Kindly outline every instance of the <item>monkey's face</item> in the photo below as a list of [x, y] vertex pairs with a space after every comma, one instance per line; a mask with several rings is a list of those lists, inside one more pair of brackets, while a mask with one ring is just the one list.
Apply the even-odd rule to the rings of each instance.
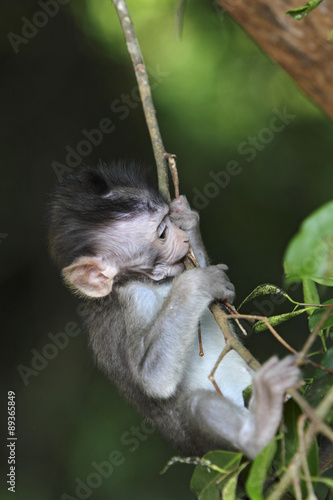
[[189, 236], [169, 219], [169, 206], [165, 205], [152, 212], [147, 212], [115, 222], [108, 227], [101, 227], [96, 231], [95, 242], [95, 256], [82, 256], [76, 259], [73, 263], [62, 270], [65, 279], [74, 289], [90, 297], [101, 297], [110, 293], [115, 279], [124, 275], [133, 273], [146, 276], [154, 280], [160, 280], [180, 274], [184, 269], [183, 259], [189, 250]]
[[[131, 272], [138, 274], [142, 274], [154, 280], [159, 280], [180, 274], [184, 269], [183, 260], [189, 249], [189, 237], [186, 232], [182, 230], [170, 220], [169, 211], [169, 206], [165, 205], [157, 210], [153, 213], [145, 213], [138, 216], [131, 220], [123, 221], [113, 228], [113, 241], [115, 241], [115, 234], [117, 233], [116, 239], [120, 244], [117, 245], [118, 249], [119, 263], [119, 274]], [[125, 261], [122, 257], [126, 256]]]
[[169, 276], [175, 276], [181, 273], [184, 269], [184, 265], [183, 260], [189, 249], [189, 237], [186, 232], [182, 230], [169, 219], [169, 208], [154, 221], [153, 228], [154, 228], [152, 236], [153, 238], [152, 247], [155, 251], [155, 255], [151, 272], [149, 273], [149, 277], [155, 280], [160, 280]]

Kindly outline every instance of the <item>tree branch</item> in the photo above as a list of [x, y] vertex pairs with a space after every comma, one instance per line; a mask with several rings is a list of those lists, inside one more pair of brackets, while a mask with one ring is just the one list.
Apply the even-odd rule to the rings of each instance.
[[295, 82], [333, 119], [333, 75], [332, 68], [333, 46], [332, 40], [328, 40], [333, 24], [333, 2], [325, 2], [318, 6], [311, 14], [300, 21], [297, 21], [288, 15], [284, 15], [287, 10], [300, 5], [300, 0], [276, 0], [272, 1], [266, 0], [216, 0], [223, 10], [236, 20], [269, 56], [288, 72]]
[[[288, 489], [292, 482], [294, 477], [297, 475], [302, 463], [302, 453], [299, 448], [290, 462], [286, 471], [272, 493], [268, 496], [267, 500], [280, 500], [282, 496]], [[314, 411], [319, 419], [324, 420], [333, 405], [333, 389], [332, 387], [323, 400]], [[304, 441], [302, 445], [303, 453], [308, 454], [314, 439], [319, 430], [312, 422], [304, 435]]]
[[122, 27], [126, 42], [127, 48], [131, 58], [139, 88], [144, 112], [152, 143], [157, 169], [159, 190], [167, 197], [169, 197], [169, 187], [167, 166], [168, 158], [163, 144], [156, 117], [156, 113], [153, 102], [147, 73], [138, 41], [135, 34], [133, 25], [126, 2], [125, 0], [111, 0], [115, 7]]
[[[178, 176], [174, 155], [167, 154], [164, 148], [156, 117], [156, 112], [153, 104], [148, 77], [139, 45], [134, 30], [127, 5], [125, 0], [111, 0], [115, 7], [124, 33], [128, 51], [131, 57], [138, 84], [144, 111], [153, 147], [157, 166], [159, 187], [160, 191], [170, 199], [167, 168], [167, 162], [171, 172], [175, 190], [175, 196], [179, 197]], [[211, 310], [225, 337], [230, 346], [238, 352], [254, 369], [258, 369], [260, 365], [246, 349], [240, 343], [232, 333], [229, 327], [226, 314], [216, 306], [212, 305]], [[199, 265], [195, 260], [195, 264], [188, 260], [190, 266]]]

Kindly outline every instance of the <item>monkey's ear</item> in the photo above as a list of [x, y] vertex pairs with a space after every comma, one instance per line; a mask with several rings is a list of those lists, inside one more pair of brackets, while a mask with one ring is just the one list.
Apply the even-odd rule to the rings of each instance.
[[102, 259], [98, 257], [79, 257], [69, 266], [63, 268], [62, 273], [68, 283], [77, 290], [89, 297], [102, 297], [108, 295], [111, 291], [114, 277], [116, 276], [118, 269], [102, 261]]

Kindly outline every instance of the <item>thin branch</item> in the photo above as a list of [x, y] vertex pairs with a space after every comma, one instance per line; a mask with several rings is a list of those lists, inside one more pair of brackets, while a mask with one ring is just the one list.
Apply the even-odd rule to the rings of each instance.
[[[240, 343], [236, 337], [232, 332], [228, 323], [228, 319], [232, 317], [222, 311], [216, 302], [214, 302], [208, 306], [221, 330], [229, 350], [233, 349], [239, 354], [254, 371], [256, 371], [260, 368], [260, 364], [246, 348]], [[184, 261], [185, 263], [186, 269], [191, 269], [195, 267], [200, 267], [193, 254], [192, 248], [190, 250]], [[228, 303], [227, 306], [232, 307]], [[214, 384], [213, 380], [210, 379], [213, 383]]]
[[198, 332], [199, 348], [199, 356], [202, 357], [204, 356], [204, 353], [202, 343], [201, 326], [200, 320], [199, 319], [198, 328]]
[[304, 360], [307, 354], [307, 353], [317, 338], [318, 335], [320, 331], [323, 327], [326, 321], [332, 312], [333, 310], [333, 304], [331, 304], [326, 311], [325, 311], [320, 320], [306, 341], [304, 345], [299, 354], [300, 354], [301, 358]]
[[[333, 442], [333, 432], [330, 427], [325, 424], [320, 418], [317, 413], [307, 402], [299, 393], [296, 389], [290, 388], [288, 392], [302, 409], [306, 415], [314, 424], [319, 432], [319, 431], [327, 437]], [[274, 336], [282, 341], [283, 339], [279, 336], [266, 317], [240, 314], [235, 314], [227, 316], [231, 319], [234, 318], [253, 319], [257, 320], [264, 321], [267, 326]], [[286, 347], [296, 354], [297, 352], [287, 344]], [[304, 358], [301, 358], [301, 360], [297, 360], [296, 364], [299, 364], [303, 360], [302, 364], [304, 364]], [[326, 318], [321, 325], [322, 326], [327, 318]], [[306, 360], [306, 362], [311, 362], [310, 360]]]
[[309, 496], [309, 498], [315, 498], [314, 491], [311, 479], [311, 476], [307, 460], [307, 456], [305, 448], [304, 435], [304, 430], [306, 422], [306, 415], [301, 415], [298, 420], [297, 425], [299, 444], [299, 452], [300, 450], [302, 468], [304, 473], [306, 483]]
[[175, 198], [178, 198], [180, 193], [179, 192], [179, 180], [178, 173], [176, 165], [176, 156], [168, 153], [167, 158], [168, 164], [170, 172], [172, 177], [174, 188], [175, 194]]
[[303, 411], [308, 419], [314, 424], [318, 432], [322, 433], [324, 435], [333, 442], [333, 430], [324, 422], [322, 420], [318, 415], [315, 409], [312, 408], [296, 389], [289, 389], [288, 392], [296, 402]]
[[[138, 84], [145, 115], [153, 147], [157, 167], [159, 188], [162, 193], [170, 199], [167, 166], [169, 166], [174, 184], [176, 197], [179, 196], [178, 175], [175, 160], [175, 156], [167, 153], [164, 148], [156, 117], [156, 112], [153, 104], [149, 82], [141, 51], [135, 34], [133, 25], [126, 2], [125, 0], [111, 0], [115, 7], [123, 30], [127, 46], [133, 65]], [[260, 365], [246, 349], [242, 346], [231, 332], [229, 328], [226, 316], [217, 306], [212, 305], [211, 310], [223, 333], [226, 339], [230, 344], [254, 369], [258, 369]], [[199, 267], [197, 261], [195, 266]]]
[[[293, 457], [286, 471], [272, 493], [267, 498], [267, 500], [280, 500], [291, 484], [294, 478], [298, 473], [302, 460], [300, 450], [298, 450]], [[333, 405], [333, 386], [315, 410], [317, 417], [324, 420]], [[307, 455], [314, 439], [318, 431], [318, 430], [314, 424], [311, 423], [305, 434], [304, 439], [304, 445], [303, 449]]]
[[216, 321], [220, 327], [224, 336], [226, 343], [239, 354], [254, 371], [256, 371], [260, 368], [260, 364], [253, 356], [238, 340], [229, 327], [228, 320], [232, 318], [237, 315], [227, 315], [220, 309], [218, 305], [214, 301], [209, 307], [209, 308], [213, 314]]
[[326, 395], [324, 399], [320, 402], [315, 411], [319, 418], [323, 419], [326, 417], [330, 410], [333, 405], [333, 386]]
[[295, 499], [298, 500], [303, 500], [302, 497], [302, 493], [300, 485], [300, 481], [299, 477], [295, 476], [292, 480], [292, 484], [295, 492]]
[[208, 378], [212, 383], [216, 390], [221, 396], [223, 395], [216, 381], [214, 376], [216, 371], [226, 354], [228, 354], [232, 349], [232, 347], [228, 344], [226, 344], [224, 348], [214, 366], [211, 372], [208, 377]]
[[111, 0], [115, 7], [122, 27], [126, 42], [127, 48], [131, 58], [139, 88], [144, 112], [152, 143], [157, 168], [159, 189], [167, 198], [169, 193], [169, 189], [166, 152], [163, 144], [156, 117], [156, 113], [153, 102], [147, 73], [138, 41], [135, 34], [133, 25], [126, 2], [125, 0]]
[[[297, 365], [309, 364], [320, 370], [324, 371], [328, 373], [333, 373], [332, 369], [324, 367], [317, 363], [316, 363], [305, 356], [305, 357], [300, 353], [299, 353], [283, 339], [269, 322], [269, 318], [262, 316], [242, 314], [238, 313], [234, 308], [235, 313], [228, 316], [228, 318], [233, 319], [237, 322], [237, 318], [243, 319], [260, 321], [264, 323], [270, 331], [275, 338], [288, 350], [294, 354], [298, 354]], [[327, 317], [322, 323], [323, 325]], [[318, 333], [318, 331], [314, 337], [315, 338]]]

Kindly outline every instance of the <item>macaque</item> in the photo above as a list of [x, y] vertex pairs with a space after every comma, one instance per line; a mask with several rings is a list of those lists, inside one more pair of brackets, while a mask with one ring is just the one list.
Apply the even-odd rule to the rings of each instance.
[[[298, 384], [300, 374], [292, 355], [280, 361], [274, 356], [255, 374], [235, 351], [228, 352], [214, 376], [223, 396], [217, 394], [208, 376], [225, 344], [224, 338], [208, 307], [213, 300], [233, 302], [234, 288], [226, 275], [227, 267], [223, 264], [209, 265], [200, 234], [198, 213], [192, 211], [184, 195], [168, 203], [137, 164], [115, 164], [86, 167], [64, 179], [56, 188], [50, 207], [50, 250], [66, 282], [74, 291], [87, 298], [85, 322], [93, 352], [98, 365], [116, 385], [125, 398], [170, 442], [184, 455], [201, 455], [212, 449], [239, 450], [252, 460], [275, 436], [281, 417], [286, 389]], [[201, 267], [184, 272], [183, 260], [190, 246]], [[242, 391], [252, 383], [253, 395], [248, 408], [244, 406]], [[198, 328], [200, 320], [204, 356], [199, 358]]]

